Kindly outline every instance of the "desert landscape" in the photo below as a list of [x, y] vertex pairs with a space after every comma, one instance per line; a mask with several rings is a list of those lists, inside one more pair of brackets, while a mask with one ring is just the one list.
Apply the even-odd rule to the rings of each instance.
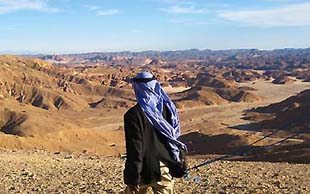
[[[124, 167], [125, 144], [123, 118], [124, 113], [136, 103], [130, 80], [137, 72], [148, 71], [153, 73], [176, 104], [180, 116], [182, 135], [179, 139], [188, 145], [190, 167], [211, 158], [215, 158], [234, 153], [229, 159], [219, 161], [192, 171], [189, 178], [176, 180], [176, 193], [309, 193], [310, 155], [310, 49], [283, 49], [268, 51], [252, 49], [214, 51], [213, 50], [190, 50], [158, 52], [154, 51], [134, 52], [92, 53], [60, 55], [26, 55], [20, 56], [0, 55], [0, 193], [122, 193], [125, 187], [122, 180], [122, 171]], [[234, 152], [248, 148], [252, 150], [244, 154]], [[283, 140], [280, 145], [276, 143]]]
[[[148, 188], [142, 183], [153, 183], [163, 189], [162, 185], [174, 182], [174, 194], [310, 194], [310, 0], [220, 0], [216, 1], [196, 0], [23, 0], [0, 0], [0, 194], [136, 194], [133, 190], [147, 190], [151, 193], [158, 194], [157, 188]], [[133, 86], [138, 90], [144, 88], [144, 84], [134, 83], [146, 80], [157, 80], [171, 99], [167, 99], [156, 82], [156, 91], [140, 91], [138, 97], [142, 111], [136, 106], [137, 102]], [[135, 126], [138, 122], [142, 132], [138, 133], [129, 126]], [[181, 177], [170, 179], [167, 170], [162, 163], [168, 166], [171, 175]], [[152, 98], [145, 98], [144, 92], [151, 93]], [[159, 115], [162, 110], [167, 122]], [[163, 98], [167, 106], [161, 106]], [[137, 118], [133, 113], [138, 111]]]

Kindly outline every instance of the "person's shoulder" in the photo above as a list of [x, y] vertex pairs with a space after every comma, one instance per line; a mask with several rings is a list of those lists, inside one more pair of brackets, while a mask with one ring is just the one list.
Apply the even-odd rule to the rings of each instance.
[[125, 113], [124, 117], [126, 118], [127, 117], [131, 117], [135, 115], [137, 115], [137, 114], [139, 111], [139, 106], [137, 103], [136, 105], [132, 107]]

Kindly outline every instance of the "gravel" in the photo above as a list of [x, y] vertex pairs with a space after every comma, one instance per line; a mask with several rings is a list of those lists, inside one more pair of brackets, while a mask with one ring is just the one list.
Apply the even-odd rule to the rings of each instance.
[[[83, 154], [55, 153], [50, 153], [43, 151], [8, 151], [0, 150], [0, 194], [15, 193], [53, 193], [57, 194], [66, 193], [100, 193], [104, 194], [115, 193], [123, 193], [125, 186], [123, 182], [123, 177], [124, 160], [117, 157], [100, 156]], [[298, 193], [302, 193], [306, 194], [310, 193], [310, 164], [304, 164], [273, 163], [263, 162], [242, 162], [220, 161], [203, 167], [199, 170], [191, 172], [190, 177], [186, 179], [177, 179], [175, 187], [176, 193], [196, 194], [203, 193], [217, 193], [221, 194], [232, 193]], [[203, 161], [198, 159], [190, 159], [189, 161], [191, 166]]]

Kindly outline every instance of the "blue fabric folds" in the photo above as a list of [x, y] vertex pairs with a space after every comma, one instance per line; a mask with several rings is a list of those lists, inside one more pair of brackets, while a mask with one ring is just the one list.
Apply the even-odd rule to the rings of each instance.
[[[177, 140], [180, 135], [180, 124], [178, 114], [176, 108], [174, 104], [163, 89], [160, 84], [157, 80], [152, 80], [147, 82], [133, 82], [133, 85], [137, 101], [147, 118], [150, 122], [161, 134], [167, 138], [167, 142], [170, 149], [173, 155], [174, 160], [180, 162], [179, 153], [181, 148], [187, 151], [187, 148], [185, 144]], [[171, 113], [171, 119], [172, 123], [171, 125], [163, 118], [162, 114], [164, 104]], [[136, 78], [151, 78], [154, 76], [147, 72], [137, 74]]]

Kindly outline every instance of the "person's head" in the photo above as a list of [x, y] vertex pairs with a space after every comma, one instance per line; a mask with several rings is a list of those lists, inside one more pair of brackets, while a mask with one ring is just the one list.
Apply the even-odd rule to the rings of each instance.
[[147, 82], [151, 81], [155, 79], [155, 78], [156, 77], [149, 72], [146, 71], [139, 73], [132, 79], [133, 81], [134, 82], [139, 82], [137, 83], [142, 82]]
[[146, 97], [146, 95], [149, 95], [154, 92], [160, 89], [160, 85], [158, 81], [154, 78], [156, 77], [150, 73], [151, 72], [144, 72], [138, 73], [132, 80], [133, 84], [133, 88], [135, 92], [137, 98], [138, 96], [142, 97]]

